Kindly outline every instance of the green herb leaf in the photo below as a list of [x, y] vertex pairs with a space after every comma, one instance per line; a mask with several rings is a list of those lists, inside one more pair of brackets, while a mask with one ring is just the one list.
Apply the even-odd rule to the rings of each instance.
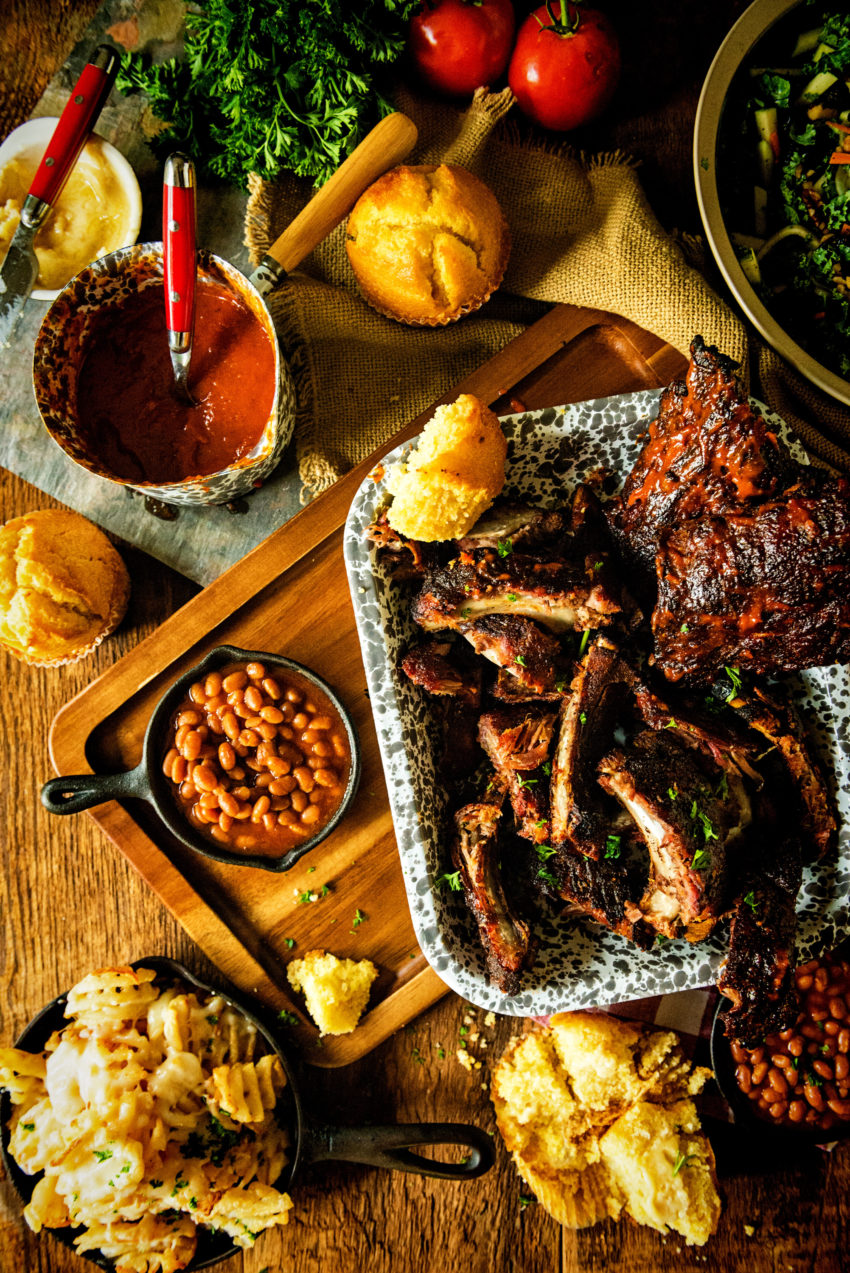
[[732, 702], [740, 693], [742, 686], [742, 677], [739, 669], [724, 666], [724, 670], [729, 678], [731, 685], [731, 689], [725, 700], [727, 704]]
[[278, 1019], [282, 1024], [289, 1025], [295, 1025], [299, 1024], [299, 1018], [291, 1012], [287, 1010], [280, 1010], [278, 1013]]
[[462, 891], [462, 886], [460, 878], [460, 870], [450, 873], [445, 873], [437, 879], [436, 884], [438, 887], [443, 883], [447, 884], [451, 891]]
[[353, 920], [351, 932], [352, 932], [364, 922], [369, 917], [357, 907]]
[[584, 655], [588, 645], [590, 637], [590, 630], [584, 630], [581, 637], [578, 650], [578, 656], [580, 659]]
[[754, 891], [750, 890], [744, 895], [743, 900], [744, 904], [746, 905], [754, 912], [759, 908], [760, 904], [756, 899]]
[[511, 592], [506, 594], [507, 600], [511, 602], [515, 602], [519, 599], [518, 594]]
[[695, 852], [692, 861], [692, 869], [697, 870], [706, 870], [710, 867], [711, 861], [711, 856], [707, 849], [701, 848]]
[[509, 537], [508, 539], [497, 541], [497, 550], [500, 557], [505, 558], [513, 552], [513, 546], [512, 541]]
[[522, 667], [526, 667], [526, 660], [524, 656], [520, 655], [516, 655], [514, 661]]
[[585, 725], [587, 722], [587, 716], [586, 712], [582, 711], [579, 715], [579, 720], [582, 725]]
[[621, 852], [621, 835], [609, 834], [606, 840], [604, 855], [606, 859], [619, 859]]
[[544, 861], [555, 855], [556, 849], [552, 846], [545, 844], [535, 844], [535, 851], [540, 859]]
[[537, 877], [541, 879], [546, 883], [553, 887], [557, 887], [557, 880], [553, 873], [543, 866], [537, 872]]

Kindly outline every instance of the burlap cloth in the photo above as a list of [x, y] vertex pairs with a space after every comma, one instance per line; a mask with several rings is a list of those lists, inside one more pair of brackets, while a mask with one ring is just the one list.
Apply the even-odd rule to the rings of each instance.
[[[491, 357], [541, 312], [538, 302], [562, 302], [608, 310], [632, 320], [686, 354], [695, 332], [741, 363], [744, 382], [798, 432], [813, 458], [850, 471], [850, 412], [814, 388], [770, 350], [711, 288], [695, 264], [695, 241], [676, 242], [658, 223], [643, 194], [634, 161], [620, 153], [580, 156], [563, 147], [548, 149], [524, 142], [506, 116], [513, 102], [509, 89], [495, 96], [479, 91], [466, 112], [422, 102], [400, 88], [396, 104], [416, 122], [420, 138], [409, 162], [455, 162], [470, 168], [493, 189], [509, 221], [513, 247], [503, 286], [482, 310], [442, 329], [418, 329], [398, 324], [375, 313], [361, 299], [345, 253], [345, 225], [341, 225], [269, 299], [269, 305], [298, 387], [297, 458], [306, 497], [319, 493], [462, 378]], [[270, 184], [253, 179], [246, 218], [246, 242], [255, 265], [310, 195], [308, 184], [293, 178]]]

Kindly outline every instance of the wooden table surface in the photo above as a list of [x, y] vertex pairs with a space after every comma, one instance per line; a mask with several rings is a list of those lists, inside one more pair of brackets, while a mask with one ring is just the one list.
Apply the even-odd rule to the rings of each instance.
[[[220, 1265], [221, 1273], [315, 1273], [447, 1271], [549, 1273], [554, 1270], [671, 1271], [701, 1269], [827, 1273], [847, 1266], [847, 1192], [850, 1185], [850, 1147], [809, 1155], [800, 1163], [760, 1165], [724, 1143], [720, 1156], [723, 1211], [719, 1232], [701, 1252], [625, 1221], [578, 1233], [560, 1229], [539, 1206], [521, 1204], [526, 1191], [497, 1139], [497, 1166], [478, 1183], [451, 1184], [345, 1166], [316, 1167], [301, 1177], [289, 1228], [261, 1238], [254, 1250]], [[138, 552], [126, 552], [134, 590], [129, 614], [120, 631], [87, 660], [59, 671], [27, 669], [0, 651], [0, 720], [2, 863], [0, 867], [0, 975], [5, 992], [0, 1003], [0, 1044], [8, 1044], [43, 1004], [91, 969], [155, 954], [172, 955], [203, 975], [215, 972], [117, 851], [85, 816], [52, 820], [40, 809], [38, 785], [51, 774], [47, 748], [48, 726], [60, 706], [123, 655], [194, 593], [194, 586]], [[691, 128], [700, 84], [710, 59], [742, 4], [726, 0], [694, 0], [688, 5], [652, 0], [640, 6], [609, 0], [627, 56], [617, 113], [593, 132], [593, 147], [623, 146], [644, 158], [643, 181], [664, 224], [696, 233], [699, 227], [690, 169]], [[340, 1071], [312, 1071], [310, 1102], [324, 1117], [341, 1121], [468, 1120], [495, 1129], [485, 1086], [488, 1064], [520, 1026], [508, 1017], [488, 1031], [483, 1069], [470, 1074], [453, 1059], [466, 1005], [453, 994], [362, 1061]], [[97, 8], [96, 0], [0, 0], [0, 138], [25, 117]], [[85, 1265], [49, 1237], [35, 1238], [24, 1224], [8, 1182], [0, 1178], [0, 1268], [5, 1273], [78, 1273]], [[26, 483], [0, 470], [0, 522], [52, 502]]]

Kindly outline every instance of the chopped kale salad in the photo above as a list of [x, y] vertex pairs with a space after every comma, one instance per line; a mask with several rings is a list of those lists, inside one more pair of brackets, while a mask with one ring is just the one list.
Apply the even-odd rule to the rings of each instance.
[[808, 4], [798, 7], [759, 44], [736, 79], [725, 109], [718, 176], [726, 220], [744, 272], [763, 302], [791, 336], [827, 368], [850, 380], [850, 11], [839, 12], [840, 5]]

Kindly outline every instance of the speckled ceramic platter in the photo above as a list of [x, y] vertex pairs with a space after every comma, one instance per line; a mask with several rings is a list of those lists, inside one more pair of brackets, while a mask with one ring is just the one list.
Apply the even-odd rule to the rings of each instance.
[[[648, 953], [586, 919], [551, 917], [534, 928], [540, 940], [539, 953], [518, 994], [508, 998], [488, 983], [477, 935], [461, 896], [435, 883], [451, 867], [442, 831], [447, 802], [435, 769], [438, 739], [437, 723], [426, 696], [398, 672], [399, 659], [417, 636], [409, 611], [409, 594], [382, 573], [363, 534], [386, 497], [384, 470], [409, 447], [400, 447], [385, 458], [384, 467], [362, 483], [353, 501], [346, 524], [344, 546], [347, 571], [412, 920], [421, 949], [436, 972], [453, 989], [480, 1007], [514, 1015], [537, 1015], [565, 1009], [603, 1005], [711, 984], [725, 955], [725, 929], [702, 944], [673, 941]], [[502, 418], [508, 442], [508, 494], [550, 508], [563, 504], [579, 481], [601, 466], [615, 475], [609, 495], [630, 470], [640, 450], [639, 435], [657, 411], [659, 390], [641, 392]], [[806, 868], [798, 903], [798, 950], [801, 958], [831, 946], [850, 931], [850, 825], [850, 670], [833, 667], [808, 671], [790, 679], [789, 686], [834, 784], [841, 828], [838, 846], [828, 862]], [[784, 422], [757, 403], [789, 443]], [[799, 459], [806, 460], [798, 445], [791, 444]]]

